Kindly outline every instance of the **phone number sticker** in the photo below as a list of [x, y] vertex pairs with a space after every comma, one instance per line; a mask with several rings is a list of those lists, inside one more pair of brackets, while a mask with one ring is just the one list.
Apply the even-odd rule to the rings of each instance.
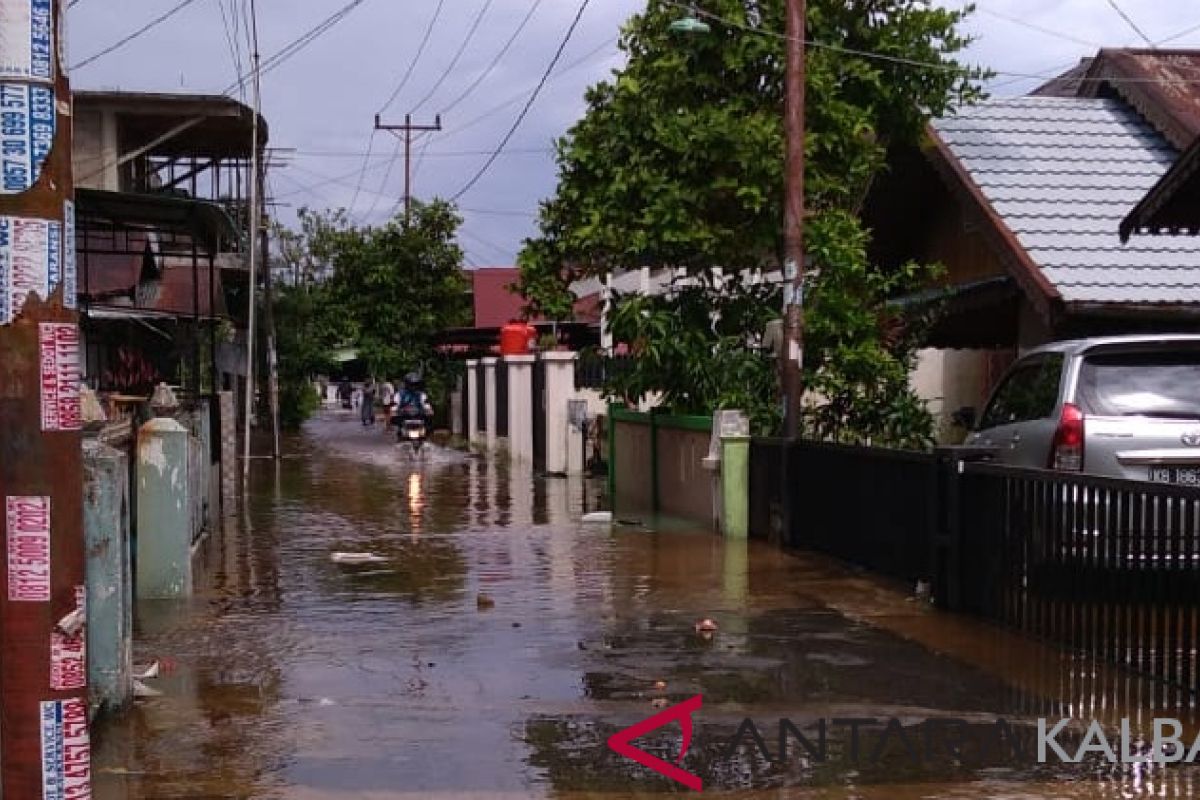
[[50, 81], [53, 77], [52, 0], [0, 0], [0, 77]]
[[6, 498], [7, 566], [8, 600], [15, 602], [47, 602], [51, 599], [50, 560], [51, 547], [50, 498], [43, 496], [11, 496]]
[[82, 698], [40, 702], [40, 718], [43, 800], [91, 800], [90, 747], [86, 704]]
[[65, 264], [63, 226], [57, 221], [6, 216], [0, 216], [0, 324], [7, 324], [20, 314], [30, 293], [36, 292], [41, 299], [47, 299], [61, 282], [68, 282], [67, 290], [73, 295], [75, 289], [74, 266]]
[[48, 87], [7, 82], [0, 84], [0, 193], [15, 194], [27, 191], [37, 182], [53, 144], [56, 126], [56, 111], [53, 91]]
[[41, 411], [43, 431], [76, 431], [82, 428], [80, 381], [81, 376], [78, 326], [68, 323], [39, 323], [39, 342], [41, 369]]

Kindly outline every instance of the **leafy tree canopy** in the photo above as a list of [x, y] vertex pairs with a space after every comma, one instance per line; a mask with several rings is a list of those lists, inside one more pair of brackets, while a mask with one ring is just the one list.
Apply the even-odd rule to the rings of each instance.
[[276, 309], [281, 374], [285, 382], [303, 382], [315, 374], [336, 371], [330, 359], [338, 348], [352, 347], [377, 379], [397, 379], [410, 370], [422, 370], [435, 397], [445, 389], [450, 368], [433, 348], [434, 335], [445, 329], [470, 323], [469, 284], [461, 268], [463, 255], [455, 240], [461, 219], [451, 205], [437, 201], [429, 203], [414, 203], [410, 225], [397, 218], [380, 227], [354, 227], [343, 211], [301, 211], [299, 228], [277, 238], [282, 273], [299, 277], [281, 290]]
[[[629, 59], [625, 67], [587, 92], [587, 114], [557, 143], [559, 182], [555, 196], [542, 204], [538, 234], [521, 253], [522, 287], [533, 309], [554, 317], [569, 313], [568, 280], [641, 266], [681, 268], [698, 275], [712, 270], [770, 269], [779, 263], [782, 244], [784, 38], [784, 0], [706, 0], [701, 7], [714, 17], [710, 34], [684, 37], [670, 31], [670, 23], [683, 15], [678, 4], [649, 0], [646, 10], [628, 21], [620, 42]], [[883, 300], [927, 280], [932, 269], [910, 265], [895, 275], [880, 275], [867, 261], [867, 237], [856, 216], [892, 145], [920, 143], [926, 120], [979, 98], [981, 71], [961, 67], [953, 58], [969, 43], [955, 29], [969, 9], [940, 9], [927, 0], [808, 0], [806, 70], [806, 250], [819, 274], [806, 297], [806, 381], [817, 398], [810, 433], [896, 440], [873, 405], [883, 395], [904, 419], [914, 402], [905, 380], [912, 336], [898, 335]], [[732, 391], [733, 370], [725, 386], [697, 394], [686, 385], [660, 384], [656, 391], [718, 403]], [[716, 333], [679, 358], [704, 359], [718, 347]], [[687, 375], [686, 364], [658, 376]], [[759, 338], [762, 330], [746, 330], [741, 334]]]

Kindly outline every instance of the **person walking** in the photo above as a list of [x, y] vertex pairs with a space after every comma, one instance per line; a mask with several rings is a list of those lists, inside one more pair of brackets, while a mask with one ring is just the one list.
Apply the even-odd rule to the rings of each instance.
[[372, 377], [368, 377], [362, 388], [361, 413], [362, 424], [365, 427], [373, 425], [375, 421], [374, 402], [377, 388]]
[[390, 414], [391, 408], [395, 400], [396, 391], [392, 382], [386, 380], [380, 385], [379, 394], [380, 405], [385, 415], [385, 419]]

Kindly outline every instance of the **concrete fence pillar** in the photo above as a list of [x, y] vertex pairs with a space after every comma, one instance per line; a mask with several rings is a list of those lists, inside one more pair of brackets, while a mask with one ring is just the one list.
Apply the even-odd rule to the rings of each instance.
[[465, 434], [462, 417], [464, 398], [464, 380], [461, 376], [457, 379], [455, 387], [451, 394], [450, 401], [450, 414], [451, 432], [454, 437], [461, 437]]
[[723, 534], [729, 539], [744, 539], [748, 538], [749, 522], [749, 481], [750, 437], [741, 433], [721, 436], [721, 526]]
[[479, 385], [477, 368], [478, 360], [468, 360], [466, 364], [467, 372], [467, 391], [466, 396], [468, 427], [467, 436], [469, 444], [479, 441], [479, 429], [477, 413], [478, 393], [483, 389]]
[[237, 458], [237, 431], [236, 396], [233, 391], [221, 391], [218, 396], [219, 411], [220, 471], [222, 501], [235, 495], [237, 488], [238, 465]]
[[533, 418], [533, 370], [535, 355], [515, 355], [505, 357], [508, 381], [508, 434], [511, 459], [515, 462], [531, 463], [533, 459], [533, 426], [536, 422]]
[[189, 443], [187, 430], [173, 419], [159, 418], [146, 422], [138, 432], [137, 463], [137, 595], [139, 599], [170, 599], [189, 597], [192, 590], [191, 559], [191, 499], [189, 495]]
[[94, 440], [85, 440], [83, 447], [84, 477], [84, 527], [86, 562], [86, 644], [89, 705], [95, 711], [120, 708], [130, 700], [132, 687], [132, 580], [130, 560], [129, 519], [129, 483], [128, 460], [124, 453]]
[[569, 456], [569, 437], [572, 431], [569, 421], [569, 401], [575, 393], [575, 352], [548, 352], [541, 355], [545, 366], [546, 404], [546, 473], [564, 475], [571, 471]]
[[484, 371], [485, 422], [486, 426], [486, 442], [489, 449], [495, 449], [497, 436], [497, 401], [496, 370], [498, 359], [493, 356], [482, 359]]

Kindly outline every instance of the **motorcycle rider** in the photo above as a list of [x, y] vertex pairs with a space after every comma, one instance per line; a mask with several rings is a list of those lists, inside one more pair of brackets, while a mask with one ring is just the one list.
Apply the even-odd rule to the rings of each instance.
[[424, 391], [422, 376], [418, 373], [412, 372], [405, 376], [402, 390], [397, 397], [394, 422], [397, 426], [410, 419], [418, 419], [425, 422], [427, 429], [430, 425], [433, 417], [433, 409], [427, 395]]

